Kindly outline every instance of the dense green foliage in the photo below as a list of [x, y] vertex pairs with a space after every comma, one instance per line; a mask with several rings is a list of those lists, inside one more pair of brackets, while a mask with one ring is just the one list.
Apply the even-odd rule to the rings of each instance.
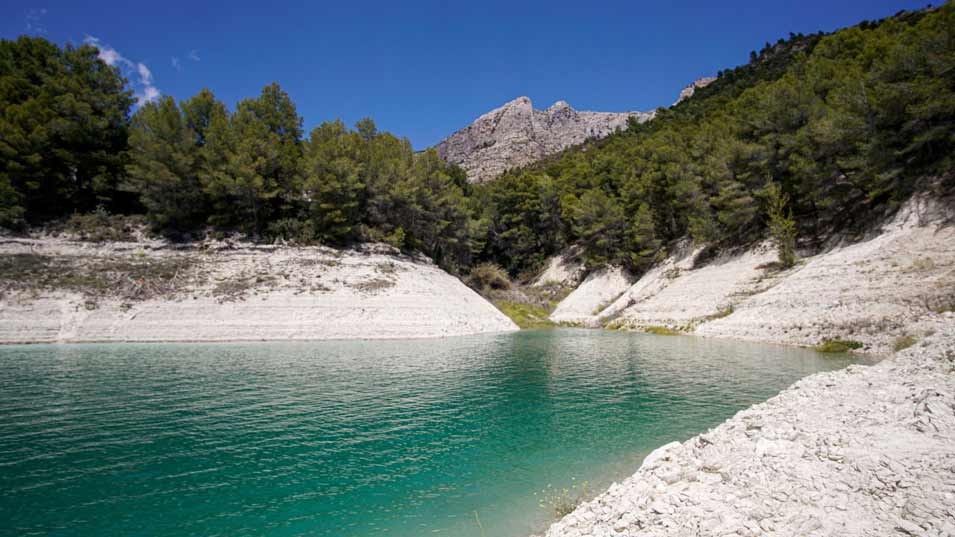
[[90, 211], [100, 204], [113, 209], [126, 201], [117, 188], [126, 160], [128, 110], [133, 103], [132, 92], [125, 88], [125, 81], [118, 73], [97, 58], [97, 50], [90, 46], [60, 48], [41, 38], [20, 37], [17, 41], [0, 41], [0, 224], [20, 225], [26, 221], [36, 222], [76, 211]]
[[584, 145], [476, 188], [486, 220], [494, 222], [482, 253], [514, 273], [526, 270], [570, 244], [581, 244], [586, 264], [622, 263], [638, 271], [657, 258], [669, 242], [687, 235], [700, 242], [725, 245], [745, 243], [773, 231], [784, 265], [793, 263], [796, 234], [807, 243], [840, 229], [862, 225], [907, 198], [926, 177], [947, 176], [951, 187], [951, 157], [955, 144], [955, 6], [949, 4], [934, 11], [909, 13], [825, 35], [793, 36], [752, 55], [751, 63], [722, 73], [716, 81], [676, 107], [659, 111], [653, 121]]
[[144, 213], [157, 231], [188, 236], [204, 229], [236, 230], [252, 237], [342, 245], [371, 239], [426, 253], [449, 269], [494, 261], [513, 275], [535, 269], [548, 257], [575, 243], [590, 268], [614, 262], [639, 272], [661, 258], [674, 240], [686, 237], [721, 248], [771, 236], [779, 248], [781, 266], [794, 264], [797, 240], [807, 245], [838, 230], [860, 226], [891, 209], [932, 178], [942, 178], [944, 188], [952, 189], [951, 156], [955, 147], [955, 6], [908, 13], [824, 35], [793, 35], [752, 54], [749, 64], [720, 72], [717, 80], [674, 108], [658, 110], [655, 120], [586, 144], [481, 185], [469, 186], [461, 169], [441, 161], [434, 150], [416, 153], [408, 141], [380, 131], [366, 118], [350, 130], [341, 121], [325, 122], [306, 136], [294, 103], [276, 83], [230, 110], [207, 90], [179, 103], [167, 96], [132, 111], [133, 100], [120, 73], [99, 60], [93, 46], [61, 49], [40, 38], [0, 41], [0, 226], [13, 227], [65, 218], [75, 213]]

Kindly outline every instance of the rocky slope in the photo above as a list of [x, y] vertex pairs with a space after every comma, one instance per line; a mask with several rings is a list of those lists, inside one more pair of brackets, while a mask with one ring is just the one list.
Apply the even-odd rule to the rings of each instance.
[[[720, 535], [841, 536], [955, 536], [955, 202], [919, 195], [862, 241], [832, 244], [820, 254], [806, 255], [795, 268], [780, 272], [769, 267], [776, 254], [770, 243], [713, 257], [687, 243], [673, 250], [671, 257], [639, 278], [610, 306], [583, 319], [591, 324], [637, 329], [664, 326], [692, 334], [807, 345], [833, 338], [859, 340], [868, 352], [882, 353], [912, 345], [874, 366], [852, 366], [845, 370], [809, 376], [765, 403], [746, 409], [716, 428], [682, 443], [667, 444], [649, 455], [635, 474], [550, 526], [545, 537], [584, 537]], [[619, 284], [596, 274], [565, 299], [568, 309], [588, 298], [617, 291]]]
[[[670, 258], [637, 279], [611, 306], [589, 315], [576, 307], [577, 322], [634, 329], [662, 326], [697, 335], [808, 345], [835, 338], [860, 341], [865, 352], [883, 353], [915, 344], [874, 366], [852, 366], [846, 370], [810, 376], [765, 403], [743, 411], [715, 429], [682, 443], [669, 444], [650, 454], [635, 474], [551, 526], [546, 537], [573, 537], [721, 535], [842, 536], [908, 535], [955, 536], [955, 353], [955, 202], [918, 195], [861, 241], [836, 243], [785, 271], [772, 270], [775, 252], [769, 243], [713, 257], [688, 243], [674, 249]], [[596, 273], [565, 299], [567, 310], [591, 298], [616, 292], [620, 285]]]
[[352, 338], [422, 338], [517, 330], [516, 325], [476, 293], [426, 259], [410, 258], [382, 245], [343, 251], [317, 247], [301, 248], [218, 242], [182, 247], [159, 241], [96, 244], [55, 239], [39, 240], [0, 238], [0, 343], [52, 342], [143, 341], [306, 340]]
[[941, 332], [875, 366], [851, 366], [845, 370], [809, 376], [767, 402], [744, 410], [718, 427], [685, 442], [668, 444], [650, 454], [635, 474], [552, 525], [546, 537], [582, 537], [722, 535], [835, 536], [955, 536], [955, 320], [951, 320]]
[[805, 255], [793, 269], [774, 271], [775, 249], [767, 242], [742, 251], [728, 252], [707, 260], [705, 251], [687, 244], [675, 250], [667, 260], [646, 273], [620, 294], [619, 281], [601, 286], [582, 285], [564, 300], [569, 306], [583, 302], [585, 298], [619, 294], [617, 300], [599, 312], [589, 313], [575, 307], [574, 322], [591, 326], [610, 325], [619, 328], [641, 329], [652, 326], [662, 326], [697, 335], [812, 346], [828, 339], [845, 339], [863, 342], [865, 352], [889, 353], [898, 338], [920, 337], [955, 304], [955, 204], [918, 196], [905, 205], [893, 218], [877, 228], [865, 241], [834, 245], [817, 255]]
[[545, 110], [535, 110], [529, 97], [520, 97], [479, 117], [475, 122], [449, 136], [437, 145], [438, 154], [446, 161], [461, 165], [466, 171], [470, 182], [482, 182], [492, 179], [508, 169], [528, 164], [573, 145], [579, 144], [590, 138], [601, 138], [625, 126], [631, 116], [641, 123], [652, 118], [654, 112], [623, 112], [619, 113], [580, 111], [574, 110], [567, 102], [559, 101]]

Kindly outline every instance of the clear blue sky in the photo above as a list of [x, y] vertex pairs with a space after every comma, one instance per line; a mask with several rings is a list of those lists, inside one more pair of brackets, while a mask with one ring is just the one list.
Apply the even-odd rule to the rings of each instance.
[[[13, 38], [26, 32], [58, 42], [78, 44], [91, 37], [115, 50], [139, 94], [147, 87], [182, 100], [207, 86], [231, 107], [241, 98], [257, 95], [263, 86], [276, 80], [292, 96], [308, 130], [323, 121], [340, 117], [350, 124], [367, 115], [373, 117], [380, 128], [411, 139], [416, 148], [428, 147], [490, 109], [525, 94], [541, 109], [562, 98], [579, 110], [647, 110], [672, 103], [683, 86], [695, 79], [747, 61], [749, 51], [793, 32], [825, 31], [927, 5], [925, 1], [888, 0], [714, 1], [527, 2], [517, 1], [380, 2], [352, 1], [292, 3], [239, 0], [224, 2], [186, 1], [85, 3], [72, 0], [40, 3], [5, 0], [0, 8], [0, 37]], [[152, 77], [144, 79], [138, 65], [146, 67]]]

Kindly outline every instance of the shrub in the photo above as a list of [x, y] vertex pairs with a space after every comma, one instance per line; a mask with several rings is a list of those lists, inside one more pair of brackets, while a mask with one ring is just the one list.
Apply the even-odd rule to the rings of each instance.
[[815, 348], [818, 352], [831, 353], [843, 353], [862, 348], [863, 344], [857, 341], [849, 340], [831, 339], [833, 340], [826, 340]]
[[792, 216], [792, 211], [787, 206], [789, 202], [789, 197], [783, 193], [777, 184], [772, 183], [766, 188], [767, 205], [767, 214], [770, 234], [777, 247], [779, 264], [784, 268], [789, 268], [795, 265], [796, 259], [795, 251], [797, 230], [796, 223]]
[[703, 318], [703, 322], [707, 322], [719, 319], [724, 318], [732, 314], [735, 310], [733, 305], [729, 305], [720, 308], [717, 312], [706, 316]]
[[505, 290], [511, 288], [511, 283], [507, 274], [500, 266], [493, 263], [486, 262], [478, 265], [473, 268], [469, 275], [468, 282], [471, 287], [478, 290], [492, 289], [499, 290]]
[[314, 229], [314, 225], [311, 220], [303, 220], [292, 218], [286, 218], [277, 220], [269, 224], [267, 230], [268, 235], [272, 240], [281, 239], [295, 244], [304, 245], [313, 244], [316, 240], [316, 234]]
[[101, 205], [95, 212], [84, 214], [73, 214], [65, 223], [60, 230], [76, 236], [79, 240], [95, 242], [118, 241], [136, 241], [136, 230], [145, 229], [145, 219], [141, 216], [110, 215]]
[[540, 494], [539, 506], [552, 512], [556, 518], [561, 518], [573, 512], [579, 505], [583, 503], [590, 494], [590, 487], [588, 481], [583, 481], [579, 486], [574, 482], [571, 487], [558, 489], [553, 487], [549, 484]]

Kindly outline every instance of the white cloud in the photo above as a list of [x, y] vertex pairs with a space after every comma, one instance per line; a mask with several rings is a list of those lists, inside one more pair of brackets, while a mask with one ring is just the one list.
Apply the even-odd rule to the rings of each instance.
[[156, 88], [151, 86], [147, 86], [144, 90], [144, 94], [140, 98], [140, 104], [147, 102], [151, 102], [157, 100], [161, 95], [160, 91]]
[[172, 57], [171, 59], [171, 63], [174, 68], [178, 71], [181, 71], [181, 67], [182, 68], [180, 59], [177, 57]]
[[152, 74], [146, 65], [142, 63], [138, 63], [137, 67], [140, 77], [140, 82], [145, 85], [152, 85]]
[[85, 43], [95, 46], [98, 50], [98, 57], [108, 65], [119, 67], [123, 74], [129, 78], [129, 73], [135, 71], [139, 77], [138, 83], [132, 84], [140, 87], [136, 94], [138, 106], [157, 100], [161, 94], [160, 90], [154, 86], [152, 74], [148, 67], [143, 63], [136, 63], [126, 58], [115, 49], [101, 42], [97, 37], [88, 36], [84, 39]]
[[191, 60], [197, 62], [201, 61], [197, 50], [193, 49], [188, 53], [187, 57]]
[[31, 8], [26, 12], [25, 19], [26, 20], [25, 29], [27, 33], [33, 33], [38, 35], [47, 33], [46, 27], [42, 24], [42, 20], [48, 11], [46, 8]]

